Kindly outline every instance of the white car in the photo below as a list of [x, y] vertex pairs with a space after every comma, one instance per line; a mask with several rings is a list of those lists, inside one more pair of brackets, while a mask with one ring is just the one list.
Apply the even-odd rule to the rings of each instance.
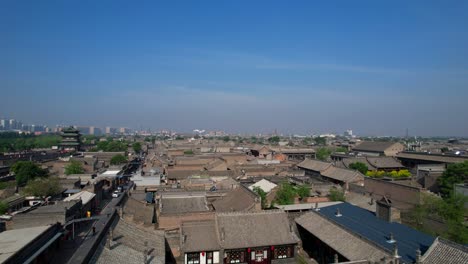
[[120, 192], [116, 190], [116, 192], [115, 190], [112, 194], [112, 197], [115, 198], [119, 197], [120, 193]]

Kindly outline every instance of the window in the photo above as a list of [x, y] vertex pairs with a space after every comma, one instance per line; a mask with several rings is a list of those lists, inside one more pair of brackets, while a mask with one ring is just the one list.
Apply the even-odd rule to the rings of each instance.
[[245, 252], [241, 250], [232, 250], [234, 251], [230, 251], [226, 252], [227, 256], [227, 263], [238, 263], [245, 262]]
[[207, 252], [206, 255], [206, 260], [207, 264], [213, 264], [213, 252]]
[[277, 259], [292, 258], [294, 255], [294, 246], [278, 246], [274, 248], [274, 258]]
[[200, 253], [196, 252], [198, 253], [187, 253], [187, 264], [200, 264]]

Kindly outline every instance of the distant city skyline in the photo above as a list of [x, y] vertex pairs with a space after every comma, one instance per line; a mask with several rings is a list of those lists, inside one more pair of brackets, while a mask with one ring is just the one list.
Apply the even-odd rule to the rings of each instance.
[[171, 2], [140, 1], [136, 3], [113, 1], [72, 2], [67, 1], [5, 1], [0, 4], [0, 28], [2, 35], [0, 46], [0, 99], [0, 114], [30, 123], [54, 124], [76, 124], [86, 126], [168, 129], [188, 132], [194, 129], [223, 130], [232, 133], [270, 133], [276, 129], [283, 134], [343, 132], [351, 128], [358, 135], [405, 136], [407, 128], [410, 135], [427, 136], [468, 136], [468, 30], [468, 1], [404, 1], [316, 2], [310, 1], [257, 3], [244, 1], [225, 1], [189, 2], [182, 5]]
[[[121, 133], [120, 130], [125, 129], [125, 131], [140, 132], [150, 132], [155, 133], [163, 131], [170, 131], [180, 133], [191, 133], [195, 134], [198, 133], [205, 134], [211, 132], [220, 131], [234, 135], [238, 134], [251, 135], [257, 135], [261, 134], [266, 135], [272, 135], [274, 134], [286, 136], [296, 135], [300, 136], [319, 135], [324, 135], [329, 134], [349, 136], [358, 136], [387, 137], [436, 137], [440, 136], [445, 137], [467, 137], [462, 135], [428, 135], [430, 136], [410, 134], [410, 131], [405, 129], [403, 133], [399, 135], [378, 134], [356, 134], [355, 130], [348, 128], [342, 131], [334, 131], [328, 130], [318, 131], [300, 131], [286, 132], [276, 129], [269, 131], [255, 131], [257, 132], [239, 131], [235, 132], [222, 129], [223, 128], [215, 129], [208, 129], [192, 128], [188, 130], [179, 130], [172, 128], [165, 127], [163, 128], [151, 128], [146, 126], [134, 127], [124, 126], [94, 125], [76, 124], [72, 123], [68, 124], [60, 124], [52, 125], [50, 124], [36, 123], [36, 126], [40, 128], [39, 132], [58, 132], [53, 129], [60, 127], [62, 128], [71, 126], [83, 129], [86, 128], [96, 130], [97, 133], [90, 133], [100, 135], [111, 134], [117, 134]], [[2, 122], [4, 120], [15, 120], [20, 124], [30, 127], [35, 125], [35, 124], [16, 119], [12, 118], [4, 118], [0, 117], [0, 131], [3, 131]], [[47, 127], [50, 130], [46, 130]]]

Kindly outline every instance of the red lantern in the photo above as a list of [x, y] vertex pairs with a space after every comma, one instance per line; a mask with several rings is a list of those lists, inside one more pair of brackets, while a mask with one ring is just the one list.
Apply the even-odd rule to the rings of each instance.
[[274, 251], [274, 248], [276, 247], [272, 246], [271, 247], [271, 251]]
[[247, 250], [249, 254], [251, 251], [251, 249], [249, 248]]
[[203, 252], [205, 251], [201, 252], [202, 256], [205, 256], [205, 252]]

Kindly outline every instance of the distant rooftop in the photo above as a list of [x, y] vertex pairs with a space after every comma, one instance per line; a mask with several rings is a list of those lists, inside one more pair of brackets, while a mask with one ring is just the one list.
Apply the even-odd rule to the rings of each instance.
[[192, 194], [163, 194], [161, 198], [162, 199], [161, 204], [162, 204], [161, 213], [166, 214], [173, 214], [184, 213], [209, 211], [207, 204], [206, 195], [201, 193], [196, 193]]

